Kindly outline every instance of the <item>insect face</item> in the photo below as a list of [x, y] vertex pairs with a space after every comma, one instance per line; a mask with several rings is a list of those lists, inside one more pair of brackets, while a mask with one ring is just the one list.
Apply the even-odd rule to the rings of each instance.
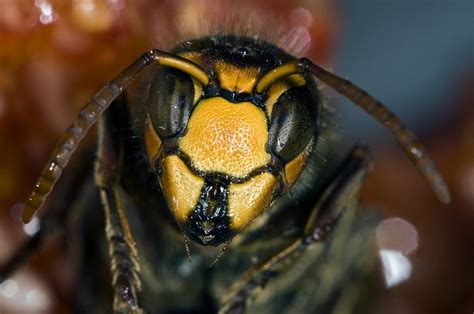
[[161, 186], [173, 215], [186, 236], [204, 245], [218, 245], [231, 239], [267, 208], [277, 196], [287, 192], [301, 172], [316, 140], [318, 120], [319, 99], [314, 82], [304, 75], [296, 74], [276, 83], [266, 93], [255, 93], [255, 87], [259, 78], [270, 69], [293, 59], [271, 45], [249, 40], [240, 40], [237, 45], [228, 46], [229, 38], [215, 38], [205, 45], [200, 41], [188, 43], [176, 49], [179, 55], [196, 63], [208, 73], [211, 82], [206, 86], [202, 86], [189, 75], [174, 69], [162, 69], [158, 71], [150, 89], [148, 119], [145, 137], [148, 155], [152, 166], [160, 173]]

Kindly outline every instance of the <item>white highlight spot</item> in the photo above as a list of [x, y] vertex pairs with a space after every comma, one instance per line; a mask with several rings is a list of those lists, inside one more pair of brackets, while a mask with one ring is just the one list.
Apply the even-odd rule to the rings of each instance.
[[47, 295], [40, 290], [35, 289], [29, 290], [26, 295], [26, 301], [28, 304], [38, 308], [45, 308], [49, 306], [50, 301]]
[[379, 253], [382, 263], [385, 282], [387, 289], [397, 285], [406, 280], [410, 277], [412, 269], [411, 263], [408, 258], [404, 256], [401, 252], [392, 250], [385, 250], [381, 249]]
[[39, 278], [39, 277], [30, 271], [22, 269], [11, 278], [0, 285], [0, 313], [51, 313], [51, 309], [53, 302], [51, 293], [47, 286]]
[[377, 226], [376, 233], [376, 237], [379, 248], [381, 249], [398, 251], [405, 255], [408, 255], [418, 247], [418, 234], [416, 228], [411, 224], [405, 220], [397, 217], [385, 219]]
[[38, 232], [40, 228], [40, 219], [36, 217], [32, 217], [34, 218], [27, 224], [23, 225], [23, 230], [27, 235], [32, 236]]
[[42, 24], [46, 25], [51, 23], [56, 20], [56, 15], [54, 12], [52, 4], [50, 3], [46, 0], [35, 0], [35, 6], [38, 7], [41, 13], [39, 19]]
[[7, 278], [0, 286], [0, 295], [6, 298], [10, 298], [15, 296], [18, 292], [19, 289], [16, 280], [8, 279]]

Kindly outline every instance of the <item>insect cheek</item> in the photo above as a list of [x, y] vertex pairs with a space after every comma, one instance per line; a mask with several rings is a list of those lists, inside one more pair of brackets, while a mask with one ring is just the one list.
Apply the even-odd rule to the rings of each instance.
[[195, 175], [179, 157], [175, 155], [169, 155], [164, 158], [162, 162], [162, 172], [161, 183], [163, 191], [173, 215], [178, 223], [180, 225], [184, 224], [195, 207], [200, 195], [202, 189], [204, 185], [204, 180], [200, 177]]
[[157, 158], [160, 151], [161, 145], [162, 147], [162, 142], [160, 138], [154, 129], [151, 122], [149, 118], [147, 118], [145, 122], [145, 128], [144, 139], [146, 152], [150, 161], [151, 161], [153, 164], [156, 159]]
[[271, 173], [265, 172], [242, 183], [234, 183], [229, 186], [229, 201], [228, 206], [229, 210], [230, 224], [231, 229], [236, 233], [245, 228], [250, 222], [264, 211], [270, 204], [273, 199], [273, 192], [277, 184], [277, 180]]
[[304, 150], [297, 156], [286, 164], [284, 170], [286, 181], [290, 188], [294, 184], [303, 170], [306, 164], [312, 149], [312, 142], [310, 142]]

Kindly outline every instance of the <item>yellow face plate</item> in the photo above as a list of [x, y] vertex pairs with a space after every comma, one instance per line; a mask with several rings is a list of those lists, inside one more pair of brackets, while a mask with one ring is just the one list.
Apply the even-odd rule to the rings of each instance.
[[285, 174], [286, 180], [289, 186], [291, 187], [295, 182], [301, 173], [305, 165], [310, 154], [312, 143], [310, 142], [299, 155], [285, 165]]
[[240, 67], [230, 63], [219, 60], [207, 64], [200, 53], [192, 52], [184, 53], [179, 55], [197, 64], [204, 69], [211, 70], [216, 73], [220, 87], [230, 91], [242, 93], [251, 93], [253, 90], [259, 76], [259, 68], [255, 67]]
[[198, 176], [197, 177], [177, 155], [169, 155], [164, 158], [162, 165], [163, 172], [161, 180], [164, 194], [170, 206], [174, 216], [179, 222], [184, 223], [188, 217], [190, 213], [195, 207], [201, 192], [201, 190], [204, 185], [204, 180]]
[[244, 93], [251, 93], [256, 83], [259, 72], [259, 69], [254, 67], [238, 67], [234, 65], [220, 61], [215, 62], [215, 71], [217, 75], [219, 82], [221, 88], [235, 92]]
[[231, 222], [231, 228], [234, 230], [241, 230], [246, 226], [266, 208], [270, 203], [273, 197], [273, 191], [277, 181], [273, 175], [267, 172], [265, 172], [243, 183], [239, 184], [234, 183], [229, 186], [229, 197], [228, 212]]
[[207, 172], [221, 172], [239, 178], [244, 177], [256, 168], [264, 166], [270, 161], [270, 155], [264, 150], [268, 139], [267, 122], [264, 112], [249, 102], [232, 103], [220, 97], [216, 97], [203, 100], [198, 103], [188, 123], [187, 133], [179, 141], [179, 147], [190, 159], [194, 167], [200, 171]]
[[201, 53], [197, 52], [186, 52], [188, 53], [183, 53], [178, 55], [193, 62], [199, 65], [200, 67], [205, 68], [204, 66], [203, 57]]
[[145, 137], [144, 135], [145, 145], [146, 151], [148, 156], [151, 161], [154, 161], [157, 156], [159, 151], [161, 147], [161, 140], [158, 135], [155, 131], [151, 121], [149, 117], [147, 117], [145, 123]]

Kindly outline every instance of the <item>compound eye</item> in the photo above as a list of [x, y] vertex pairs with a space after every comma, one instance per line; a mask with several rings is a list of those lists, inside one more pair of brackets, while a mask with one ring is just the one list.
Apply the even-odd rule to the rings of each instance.
[[153, 80], [150, 91], [150, 98], [149, 111], [152, 123], [157, 133], [163, 138], [179, 135], [186, 127], [194, 101], [194, 85], [191, 77], [187, 74], [175, 69], [166, 69], [157, 73]]
[[272, 153], [285, 162], [291, 161], [304, 149], [310, 140], [316, 133], [315, 129], [317, 124], [317, 100], [309, 92], [307, 86], [293, 87], [281, 95], [275, 105], [272, 111], [269, 133], [269, 146]]

